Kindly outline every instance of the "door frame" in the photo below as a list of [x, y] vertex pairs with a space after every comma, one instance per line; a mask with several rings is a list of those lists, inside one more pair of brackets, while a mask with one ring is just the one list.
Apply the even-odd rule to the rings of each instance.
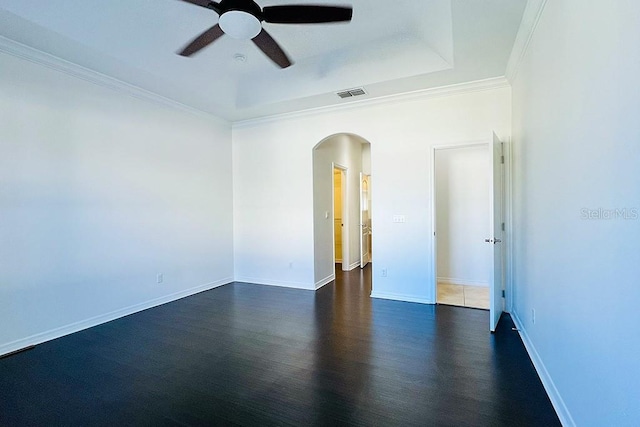
[[[504, 151], [503, 200], [503, 220], [505, 224], [505, 230], [502, 234], [507, 243], [503, 247], [503, 265], [505, 276], [504, 284], [505, 297], [503, 301], [503, 311], [510, 312], [513, 301], [512, 291], [513, 287], [512, 278], [513, 267], [512, 250], [512, 240], [511, 236], [512, 230], [512, 179], [510, 139], [503, 143]], [[437, 150], [468, 148], [486, 146], [491, 149], [493, 139], [488, 138], [483, 140], [477, 140], [447, 144], [432, 145], [430, 152], [430, 176], [431, 238], [431, 273], [430, 294], [433, 304], [437, 304], [437, 247], [436, 224], [436, 156]]]
[[350, 254], [348, 242], [349, 242], [348, 194], [347, 190], [348, 168], [336, 162], [332, 162], [331, 172], [332, 190], [332, 203], [331, 205], [332, 209], [331, 213], [332, 219], [332, 236], [333, 264], [335, 267], [336, 259], [336, 253], [335, 248], [336, 244], [335, 237], [335, 186], [334, 171], [337, 169], [341, 171], [342, 224], [342, 262], [341, 266], [343, 271], [348, 271]]
[[[370, 193], [370, 189], [371, 175], [360, 171], [359, 178], [359, 221], [360, 259], [360, 269], [365, 268], [366, 265], [372, 262], [372, 253], [370, 240], [368, 236], [372, 235], [372, 227], [369, 228], [366, 238], [363, 238], [363, 230], [364, 226], [362, 213], [363, 209], [363, 191], [364, 177], [368, 177], [367, 184], [368, 185], [367, 192], [367, 197], [366, 201], [369, 214], [369, 220], [371, 223], [371, 206], [370, 202], [371, 198]], [[368, 252], [367, 250], [368, 260], [364, 263], [363, 251], [364, 243], [364, 239], [368, 240]]]

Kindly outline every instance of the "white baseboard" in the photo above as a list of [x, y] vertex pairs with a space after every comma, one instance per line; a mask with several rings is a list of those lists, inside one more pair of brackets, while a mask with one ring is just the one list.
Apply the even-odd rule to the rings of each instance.
[[27, 347], [32, 346], [102, 324], [141, 311], [171, 302], [205, 291], [233, 282], [232, 278], [226, 278], [218, 281], [209, 283], [157, 298], [87, 319], [40, 333], [8, 343], [0, 345], [0, 355], [7, 354]]
[[426, 298], [409, 295], [397, 294], [393, 293], [375, 292], [375, 291], [370, 294], [371, 298], [383, 299], [399, 301], [416, 303], [427, 304], [435, 304], [435, 301], [430, 300]]
[[576, 425], [569, 411], [564, 402], [553, 381], [542, 360], [526, 331], [516, 312], [512, 311], [510, 314], [512, 319], [518, 330], [527, 352], [536, 370], [558, 416], [562, 425], [567, 427]]
[[349, 265], [347, 270], [345, 271], [351, 271], [356, 268], [360, 266], [360, 260]]
[[316, 291], [315, 283], [303, 283], [297, 282], [275, 281], [267, 279], [256, 278], [250, 277], [236, 277], [234, 281], [252, 284], [271, 286], [289, 288]]
[[457, 285], [470, 286], [488, 287], [490, 282], [486, 281], [478, 281], [463, 279], [443, 277], [438, 277], [437, 279], [438, 283]]
[[332, 274], [321, 280], [315, 283], [315, 290], [317, 290], [321, 288], [334, 280], [335, 280], [335, 273], [332, 273]]

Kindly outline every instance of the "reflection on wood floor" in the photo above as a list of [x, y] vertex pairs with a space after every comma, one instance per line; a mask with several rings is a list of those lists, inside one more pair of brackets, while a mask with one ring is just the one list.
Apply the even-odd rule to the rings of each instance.
[[450, 284], [446, 283], [438, 283], [437, 290], [437, 301], [439, 304], [443, 304], [474, 308], [489, 309], [489, 305], [490, 291], [489, 287]]
[[243, 283], [230, 284], [140, 312], [39, 345], [32, 349], [0, 360], [0, 426], [112, 425], [207, 426], [335, 426], [554, 426], [561, 425], [508, 314], [504, 313], [495, 333], [488, 332], [489, 315], [488, 311], [441, 305], [420, 304], [371, 298], [371, 266], [347, 272], [336, 271], [336, 280], [316, 292]]

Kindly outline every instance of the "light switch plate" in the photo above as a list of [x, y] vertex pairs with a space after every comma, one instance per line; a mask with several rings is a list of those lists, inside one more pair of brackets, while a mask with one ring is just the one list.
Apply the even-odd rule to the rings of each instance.
[[405, 223], [406, 221], [406, 219], [404, 215], [393, 215], [393, 223]]

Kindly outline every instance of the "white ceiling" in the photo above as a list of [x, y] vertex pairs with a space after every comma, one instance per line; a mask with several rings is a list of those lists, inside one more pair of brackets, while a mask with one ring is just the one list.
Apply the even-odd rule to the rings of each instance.
[[[347, 24], [293, 25], [263, 24], [264, 28], [277, 40], [293, 60], [294, 65], [284, 70], [278, 68], [250, 42], [224, 37], [189, 59], [175, 53], [197, 35], [217, 22], [216, 12], [176, 0], [0, 0], [0, 35], [23, 44], [195, 108], [232, 121], [349, 102], [338, 97], [336, 91], [363, 86], [371, 98], [465, 82], [503, 76], [527, 0], [319, 0], [257, 0], [261, 6], [284, 4], [350, 4], [354, 7], [353, 21]], [[245, 63], [234, 60], [235, 54], [245, 55]]]

